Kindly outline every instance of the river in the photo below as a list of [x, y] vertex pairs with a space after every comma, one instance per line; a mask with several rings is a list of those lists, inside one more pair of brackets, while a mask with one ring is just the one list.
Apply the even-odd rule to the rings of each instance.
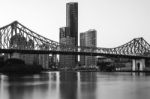
[[129, 73], [121, 72], [123, 73], [117, 72], [67, 72], [45, 72], [45, 73], [33, 75], [23, 76], [15, 76], [17, 75], [8, 76], [0, 74], [0, 99], [150, 99], [150, 74], [142, 73], [133, 73], [127, 72]]

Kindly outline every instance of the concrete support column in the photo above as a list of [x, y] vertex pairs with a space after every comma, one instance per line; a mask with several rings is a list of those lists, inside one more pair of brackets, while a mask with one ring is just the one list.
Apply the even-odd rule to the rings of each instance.
[[136, 69], [136, 60], [134, 59], [132, 59], [132, 71], [135, 71]]
[[11, 58], [11, 54], [8, 54], [8, 58], [7, 56], [8, 59]]
[[145, 59], [132, 59], [132, 71], [143, 71], [145, 67]]
[[140, 71], [143, 71], [145, 67], [145, 59], [141, 59], [140, 62]]
[[20, 59], [20, 53], [11, 53], [13, 54], [9, 57], [12, 58]]

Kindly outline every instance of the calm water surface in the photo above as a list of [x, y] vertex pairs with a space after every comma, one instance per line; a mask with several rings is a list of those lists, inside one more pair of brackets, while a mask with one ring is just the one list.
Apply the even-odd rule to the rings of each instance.
[[38, 75], [22, 76], [12, 76], [10, 77], [0, 74], [0, 99], [150, 99], [150, 76], [149, 74], [139, 73], [141, 74], [133, 73], [110, 73], [90, 72], [46, 72], [48, 73], [43, 73]]

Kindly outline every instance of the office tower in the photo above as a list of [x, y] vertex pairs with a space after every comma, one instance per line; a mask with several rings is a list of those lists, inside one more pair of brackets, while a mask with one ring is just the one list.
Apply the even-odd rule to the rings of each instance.
[[[69, 27], [70, 31], [70, 37], [72, 40], [71, 39], [72, 42], [73, 47], [74, 46], [78, 46], [78, 3], [76, 2], [69, 2], [71, 3], [67, 3], [66, 6], [66, 26]], [[72, 57], [71, 63], [76, 63], [72, 66], [75, 67], [78, 61], [78, 57], [79, 56], [75, 55], [70, 56]]]
[[78, 46], [78, 3], [74, 2], [69, 2], [71, 3], [67, 3], [66, 6], [66, 27], [69, 27], [70, 29], [70, 35], [68, 36], [75, 38], [75, 44], [73, 45]]
[[[83, 33], [80, 33], [80, 46], [92, 47], [96, 47], [97, 45], [97, 34], [96, 30], [89, 30]], [[81, 65], [89, 66], [93, 66], [96, 65], [96, 57], [94, 56], [85, 56], [81, 55], [80, 57], [80, 61]]]
[[[73, 55], [61, 55], [59, 56], [60, 68], [62, 68], [71, 69], [75, 67], [76, 61], [75, 60], [75, 56]], [[61, 28], [60, 29], [60, 41], [59, 41], [61, 44], [72, 45], [75, 43], [75, 39], [74, 38], [69, 36], [68, 33], [69, 35], [69, 27], [63, 27]], [[63, 48], [59, 48], [62, 50], [63, 50]]]
[[[65, 38], [70, 35], [70, 30], [69, 27], [61, 27], [59, 31], [60, 32], [60, 42], [62, 38]], [[61, 43], [61, 42], [60, 43]]]
[[[66, 6], [66, 27], [64, 27], [60, 28], [60, 43], [66, 44], [67, 45], [78, 46], [78, 3], [74, 2], [69, 2], [71, 3], [67, 3]], [[77, 55], [60, 55], [60, 66], [61, 68], [65, 68], [70, 69], [75, 68], [76, 65], [78, 61], [78, 59]]]

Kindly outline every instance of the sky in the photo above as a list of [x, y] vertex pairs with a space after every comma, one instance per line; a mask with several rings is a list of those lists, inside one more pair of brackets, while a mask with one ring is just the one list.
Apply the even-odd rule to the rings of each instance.
[[78, 2], [78, 35], [82, 32], [88, 31], [90, 29], [95, 29], [97, 32], [97, 46], [100, 47], [112, 48], [115, 47], [122, 45], [126, 43], [134, 38], [143, 37], [149, 44], [150, 42], [150, 0], [0, 0], [0, 27], [4, 26], [16, 20], [30, 29], [37, 33], [50, 39], [58, 42], [59, 40], [59, 28], [62, 27], [66, 26], [66, 3], [71, 2]]

